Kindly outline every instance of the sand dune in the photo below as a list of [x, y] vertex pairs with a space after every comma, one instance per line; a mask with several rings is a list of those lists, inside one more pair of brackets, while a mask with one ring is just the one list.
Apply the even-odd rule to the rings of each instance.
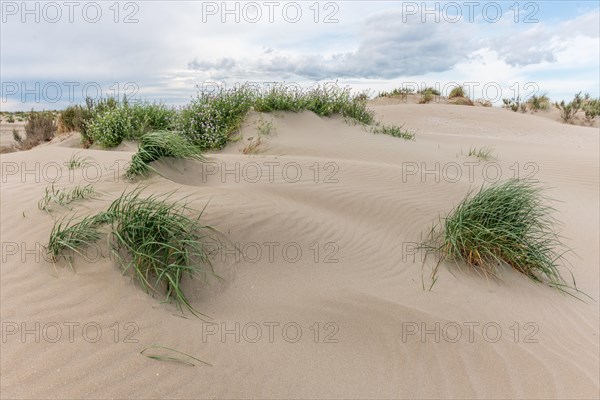
[[[45, 244], [55, 218], [72, 212], [63, 208], [51, 214], [38, 210], [37, 203], [56, 174], [60, 188], [93, 181], [103, 197], [73, 205], [80, 216], [103, 208], [132, 184], [122, 180], [123, 167], [136, 149], [130, 143], [115, 151], [75, 149], [76, 139], [42, 145], [30, 151], [2, 155], [1, 230], [2, 234], [1, 309], [3, 329], [1, 367], [3, 397], [10, 398], [212, 398], [508, 398], [598, 398], [600, 386], [599, 333], [599, 129], [567, 125], [549, 119], [493, 108], [432, 104], [374, 104], [378, 117], [418, 132], [414, 143], [383, 135], [373, 135], [338, 118], [321, 118], [311, 113], [251, 114], [242, 128], [242, 139], [220, 152], [208, 154], [206, 162], [169, 160], [155, 164], [158, 173], [145, 181], [148, 193], [178, 190], [177, 196], [193, 195], [197, 208], [209, 203], [203, 217], [242, 250], [242, 256], [222, 251], [215, 255], [214, 265], [224, 279], [208, 285], [196, 280], [184, 285], [195, 307], [212, 318], [209, 322], [187, 315], [183, 319], [173, 305], [161, 304], [121, 274], [107, 253], [74, 260], [75, 273], [65, 266], [55, 267], [36, 252], [36, 243]], [[596, 301], [587, 303], [534, 283], [512, 270], [503, 271], [502, 281], [494, 281], [463, 270], [442, 268], [433, 291], [422, 290], [422, 257], [412, 249], [439, 215], [446, 213], [474, 187], [515, 176], [531, 176], [543, 181], [554, 199], [566, 244], [574, 249], [570, 267], [580, 289]], [[156, 361], [138, 354], [152, 343], [173, 348], [213, 364], [190, 366]], [[262, 141], [257, 154], [245, 155], [240, 150], [255, 136], [259, 120], [271, 120], [276, 130]], [[55, 169], [77, 151], [91, 159], [93, 167], [72, 171]], [[485, 162], [466, 155], [470, 147], [493, 146], [496, 159]]]

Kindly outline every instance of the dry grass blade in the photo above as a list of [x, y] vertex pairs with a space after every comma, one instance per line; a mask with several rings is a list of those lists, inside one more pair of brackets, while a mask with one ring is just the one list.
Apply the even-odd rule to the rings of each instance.
[[146, 357], [160, 361], [180, 363], [185, 365], [192, 366], [197, 366], [193, 362], [185, 360], [181, 358], [166, 355], [148, 354], [144, 354], [148, 351], [152, 349], [156, 349], [167, 350], [167, 351], [182, 355], [188, 358], [196, 361], [200, 363], [209, 366], [213, 365], [209, 363], [185, 353], [179, 351], [174, 349], [158, 345], [153, 345], [143, 349], [140, 353]]

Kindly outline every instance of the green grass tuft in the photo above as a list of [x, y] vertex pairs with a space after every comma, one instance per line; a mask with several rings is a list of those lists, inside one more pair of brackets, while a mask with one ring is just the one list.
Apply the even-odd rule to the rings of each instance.
[[[199, 220], [202, 214], [190, 208], [185, 200], [172, 202], [169, 196], [152, 195], [142, 199], [140, 189], [136, 189], [128, 193], [124, 193], [110, 205], [106, 211], [73, 224], [73, 219], [58, 221], [52, 229], [47, 249], [49, 255], [56, 261], [66, 251], [80, 254], [79, 249], [98, 240], [100, 236], [99, 226], [108, 224], [111, 229], [109, 235], [113, 250], [124, 273], [131, 273], [145, 291], [157, 294], [162, 292], [167, 302], [174, 301], [179, 309], [186, 308], [198, 317], [199, 313], [192, 307], [182, 289], [181, 282], [185, 275], [192, 277], [200, 275], [207, 277], [214, 274], [207, 249], [208, 232], [213, 231], [211, 227], [201, 224]], [[197, 217], [187, 216], [196, 213]]]
[[[568, 287], [560, 273], [558, 263], [563, 257], [566, 251], [558, 236], [553, 229], [556, 222], [550, 215], [555, 210], [545, 204], [547, 199], [541, 194], [542, 190], [534, 181], [511, 179], [479, 190], [473, 197], [469, 195], [441, 221], [442, 231], [435, 228], [431, 230], [429, 240], [422, 245], [427, 254], [434, 253], [439, 256], [439, 261], [432, 273], [432, 286], [435, 281], [438, 267], [441, 261], [448, 259], [474, 268], [486, 274], [497, 276], [498, 268], [502, 265], [508, 265], [536, 282], [542, 282], [562, 290]], [[577, 289], [573, 280], [573, 288]]]
[[69, 170], [74, 170], [88, 165], [89, 163], [89, 158], [87, 157], [78, 156], [75, 152], [66, 163], [65, 161], [65, 167], [66, 165]]
[[448, 98], [462, 97], [466, 97], [465, 94], [464, 88], [462, 86], [458, 86], [454, 88], [453, 88], [450, 93], [449, 92]]
[[140, 140], [138, 147], [138, 152], [132, 156], [131, 162], [127, 169], [126, 173], [127, 177], [132, 178], [146, 175], [151, 169], [149, 163], [164, 157], [181, 158], [203, 160], [200, 149], [192, 144], [185, 138], [176, 132], [168, 131], [162, 132], [153, 132], [143, 135]]
[[415, 133], [407, 130], [402, 129], [402, 126], [381, 124], [379, 124], [372, 127], [371, 132], [375, 134], [384, 134], [404, 139], [405, 140], [415, 140]]
[[75, 201], [88, 198], [95, 197], [97, 194], [92, 183], [84, 186], [77, 186], [71, 189], [56, 189], [53, 184], [45, 188], [45, 196], [38, 202], [38, 207], [40, 210], [51, 211], [51, 202], [60, 206], [66, 206]]
[[488, 161], [494, 159], [493, 153], [494, 149], [486, 146], [478, 149], [475, 147], [470, 148], [468, 154], [468, 156], [478, 158], [479, 160]]

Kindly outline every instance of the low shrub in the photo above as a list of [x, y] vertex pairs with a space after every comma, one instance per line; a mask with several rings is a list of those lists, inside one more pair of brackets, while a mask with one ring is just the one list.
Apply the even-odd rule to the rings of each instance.
[[550, 100], [546, 94], [544, 94], [539, 96], [535, 95], [534, 95], [526, 101], [528, 108], [534, 111], [542, 110], [543, 111], [549, 110], [551, 105]]
[[247, 86], [230, 90], [223, 90], [211, 94], [201, 93], [186, 106], [181, 109], [176, 127], [189, 141], [203, 149], [219, 149], [225, 146], [231, 134], [238, 130], [244, 117], [253, 105], [253, 96]]
[[132, 119], [128, 111], [127, 107], [117, 107], [105, 109], [101, 111], [94, 111], [94, 115], [88, 124], [86, 131], [87, 136], [94, 142], [105, 148], [110, 148], [118, 145], [133, 132], [133, 128]]
[[577, 114], [582, 107], [584, 102], [584, 97], [583, 99], [581, 95], [581, 91], [575, 95], [575, 97], [571, 102], [567, 103], [563, 100], [559, 103], [555, 102], [554, 105], [560, 112], [561, 119], [567, 123], [572, 123], [576, 114]]
[[586, 94], [582, 107], [585, 114], [586, 120], [590, 121], [600, 115], [600, 98], [592, 99]]
[[32, 110], [27, 116], [27, 122], [25, 125], [25, 137], [23, 138], [16, 129], [13, 129], [13, 138], [16, 143], [12, 146], [16, 150], [28, 150], [44, 142], [50, 141], [53, 138], [57, 128], [53, 115], [49, 112], [36, 112]]
[[28, 115], [26, 124], [24, 126], [27, 138], [33, 137], [34, 138], [39, 138], [40, 141], [50, 141], [54, 136], [57, 129], [53, 114], [50, 112], [37, 112], [31, 111]]
[[520, 97], [515, 97], [510, 99], [506, 98], [502, 99], [503, 103], [503, 108], [507, 108], [512, 110], [514, 112], [520, 111], [518, 110], [521, 109], [521, 101]]

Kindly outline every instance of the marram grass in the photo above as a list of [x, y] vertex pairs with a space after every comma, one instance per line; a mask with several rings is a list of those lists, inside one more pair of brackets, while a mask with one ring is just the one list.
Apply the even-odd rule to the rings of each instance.
[[189, 207], [187, 200], [171, 201], [171, 195], [151, 195], [147, 197], [141, 197], [141, 189], [136, 189], [128, 193], [124, 193], [111, 204], [106, 211], [74, 223], [72, 219], [58, 221], [52, 229], [47, 250], [52, 259], [56, 260], [67, 252], [79, 254], [81, 248], [92, 244], [100, 238], [100, 225], [110, 226], [109, 241], [124, 273], [130, 273], [140, 284], [145, 291], [154, 294], [162, 293], [167, 302], [174, 301], [179, 309], [186, 308], [198, 317], [199, 313], [192, 307], [181, 286], [183, 276], [207, 276], [213, 274], [207, 244], [210, 239], [209, 233], [213, 231], [211, 227], [204, 225], [199, 221], [203, 211], [196, 211]]
[[431, 230], [429, 240], [422, 245], [427, 253], [434, 253], [439, 257], [438, 262], [432, 273], [432, 287], [437, 277], [437, 269], [442, 261], [447, 260], [471, 267], [486, 274], [497, 276], [498, 268], [503, 265], [508, 265], [536, 282], [541, 282], [560, 289], [577, 289], [573, 278], [572, 287], [567, 285], [559, 269], [559, 264], [567, 250], [554, 229], [558, 222], [551, 216], [554, 209], [547, 204], [548, 200], [537, 183], [530, 180], [511, 179], [479, 190], [475, 195], [469, 195], [449, 213], [447, 217], [440, 220], [438, 227]]
[[46, 247], [46, 252], [55, 263], [62, 257], [66, 259], [72, 268], [72, 258], [74, 254], [78, 254], [82, 255], [81, 249], [91, 245], [100, 239], [99, 224], [99, 219], [95, 217], [88, 217], [84, 218], [80, 221], [76, 222], [74, 217], [60, 219], [56, 221], [51, 231], [48, 245]]
[[51, 204], [53, 203], [62, 206], [66, 206], [75, 201], [95, 197], [98, 195], [94, 188], [94, 184], [90, 184], [83, 186], [79, 185], [70, 189], [56, 189], [53, 184], [47, 187], [46, 187], [44, 196], [38, 203], [38, 209], [48, 211], [52, 211]]
[[130, 164], [127, 169], [126, 174], [129, 178], [133, 178], [137, 176], [145, 176], [151, 169], [149, 163], [164, 157], [183, 158], [199, 160], [204, 160], [198, 147], [192, 144], [183, 136], [177, 132], [169, 131], [159, 131], [145, 134], [141, 137], [138, 147], [138, 151], [133, 156]]
[[493, 154], [494, 149], [490, 147], [486, 146], [481, 148], [472, 147], [469, 149], [468, 156], [477, 158], [484, 161], [487, 161], [495, 158]]

